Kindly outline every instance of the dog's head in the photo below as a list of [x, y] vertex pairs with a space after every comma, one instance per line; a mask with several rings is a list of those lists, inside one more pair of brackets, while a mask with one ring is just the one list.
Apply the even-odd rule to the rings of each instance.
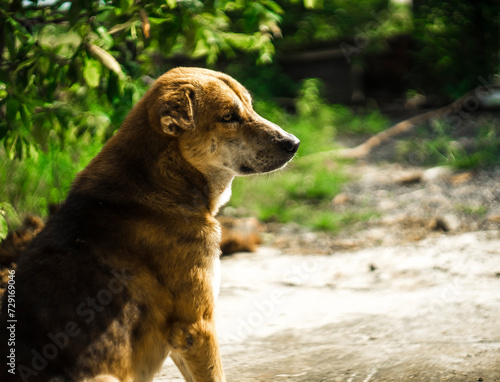
[[151, 124], [160, 134], [178, 139], [181, 154], [188, 162], [205, 175], [220, 171], [230, 172], [234, 175], [247, 175], [272, 171], [282, 167], [293, 157], [301, 142], [294, 136], [286, 132], [275, 124], [261, 117], [253, 110], [251, 96], [245, 88], [231, 77], [222, 73], [200, 68], [178, 68], [170, 71], [159, 78], [153, 87], [155, 103], [149, 107], [148, 115]]

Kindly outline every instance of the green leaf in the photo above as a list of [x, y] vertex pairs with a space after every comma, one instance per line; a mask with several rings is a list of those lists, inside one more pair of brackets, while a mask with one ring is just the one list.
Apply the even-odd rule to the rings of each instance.
[[49, 71], [51, 63], [50, 58], [47, 56], [40, 56], [38, 59], [38, 65], [39, 69], [42, 74], [47, 75], [47, 74]]
[[[5, 239], [8, 233], [8, 226], [7, 222], [2, 213], [1, 212], [0, 215], [0, 240], [1, 240]], [[0, 210], [2, 212], [4, 211], [2, 211]]]
[[84, 66], [83, 75], [86, 82], [89, 87], [94, 88], [98, 87], [99, 86], [100, 78], [100, 64], [96, 61], [91, 59], [87, 59]]
[[102, 26], [101, 26], [96, 29], [96, 30], [102, 42], [103, 42], [102, 47], [106, 49], [112, 46], [113, 46], [113, 38], [109, 33], [107, 29]]
[[120, 7], [122, 11], [122, 12], [127, 13], [132, 5], [133, 5], [133, 0], [120, 0]]
[[304, 7], [310, 9], [314, 9], [323, 8], [323, 0], [304, 0]]
[[199, 58], [209, 54], [210, 50], [209, 46], [207, 42], [204, 38], [199, 38], [193, 51], [192, 56], [195, 58]]
[[8, 131], [9, 131], [8, 126], [6, 123], [2, 122], [1, 124], [0, 122], [0, 141], [7, 135]]
[[[5, 23], [4, 30], [5, 30], [6, 42], [7, 48], [11, 59], [15, 58], [17, 54], [16, 43], [15, 31], [13, 26], [11, 24], [13, 23]], [[7, 21], [12, 21], [12, 19], [8, 18]]]
[[10, 98], [7, 100], [6, 107], [6, 112], [7, 120], [10, 121], [14, 121], [19, 110], [19, 101], [15, 98]]
[[23, 122], [25, 128], [29, 131], [31, 130], [31, 121], [29, 117], [30, 114], [26, 104], [21, 104], [19, 108], [20, 115]]
[[169, 8], [171, 9], [175, 9], [177, 6], [177, 0], [166, 0], [166, 2]]
[[15, 72], [15, 73], [19, 71], [23, 68], [30, 66], [31, 64], [37, 60], [38, 59], [34, 56], [23, 61], [16, 67]]
[[152, 27], [158, 27], [162, 24], [166, 22], [170, 22], [172, 18], [167, 16], [165, 17], [160, 18], [156, 17], [148, 17], [148, 19]]
[[267, 7], [271, 11], [277, 14], [281, 14], [284, 13], [284, 12], [280, 5], [275, 2], [276, 1], [268, 0], [261, 0], [261, 3]]
[[116, 98], [119, 96], [119, 88], [118, 77], [114, 72], [110, 72], [108, 79], [108, 83], [106, 93], [107, 96], [109, 101], [111, 102]]

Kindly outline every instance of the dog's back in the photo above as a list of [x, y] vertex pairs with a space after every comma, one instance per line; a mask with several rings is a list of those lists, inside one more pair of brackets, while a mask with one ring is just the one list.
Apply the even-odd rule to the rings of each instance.
[[188, 381], [225, 381], [216, 337], [213, 313], [217, 288], [212, 281], [219, 261], [220, 228], [214, 217], [221, 203], [225, 202], [234, 176], [271, 171], [280, 167], [292, 158], [298, 147], [298, 140], [253, 112], [249, 94], [234, 80], [223, 74], [202, 69], [176, 69], [161, 77], [128, 115], [120, 129], [76, 179], [65, 203], [31, 243], [19, 262], [13, 278], [15, 294], [5, 293], [2, 305], [1, 329], [2, 359], [14, 359], [14, 368], [2, 369], [1, 380], [36, 381], [77, 381], [116, 378], [121, 381], [150, 381], [169, 353]]

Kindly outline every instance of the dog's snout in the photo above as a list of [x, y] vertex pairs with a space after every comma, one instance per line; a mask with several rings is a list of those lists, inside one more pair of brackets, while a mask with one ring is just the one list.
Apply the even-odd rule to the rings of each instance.
[[300, 140], [295, 137], [296, 136], [291, 136], [279, 142], [280, 148], [286, 152], [291, 154], [295, 154], [297, 151], [300, 145]]

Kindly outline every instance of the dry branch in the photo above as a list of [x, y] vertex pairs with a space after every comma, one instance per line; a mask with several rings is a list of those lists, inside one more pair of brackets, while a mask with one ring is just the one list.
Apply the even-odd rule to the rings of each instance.
[[123, 73], [120, 65], [114, 57], [110, 53], [98, 46], [93, 44], [87, 44], [87, 49], [91, 55], [99, 61], [106, 67], [110, 70], [116, 73], [120, 78], [124, 77], [124, 73]]
[[[337, 157], [346, 158], [362, 158], [371, 152], [371, 150], [390, 139], [403, 133], [411, 132], [418, 125], [431, 120], [442, 118], [457, 112], [467, 107], [469, 102], [473, 101], [475, 105], [479, 106], [481, 100], [488, 96], [492, 91], [500, 90], [500, 86], [494, 85], [489, 86], [482, 86], [474, 89], [447, 106], [418, 115], [402, 121], [383, 131], [375, 135], [356, 147], [340, 150], [334, 150], [319, 154], [326, 155], [328, 152]], [[477, 110], [477, 107], [469, 108], [468, 113]]]

